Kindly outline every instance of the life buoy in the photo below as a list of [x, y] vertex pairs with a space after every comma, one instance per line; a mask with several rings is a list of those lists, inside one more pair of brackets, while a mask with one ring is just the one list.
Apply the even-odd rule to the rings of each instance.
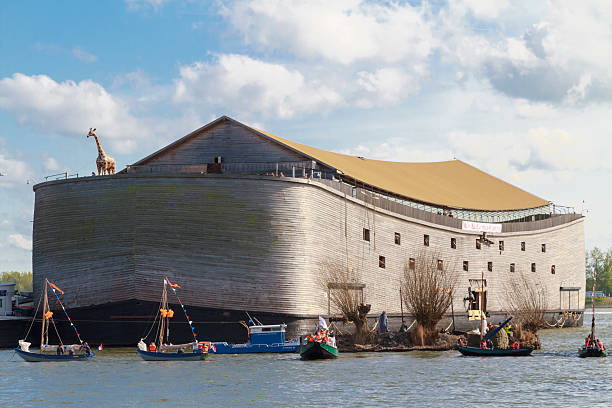
[[515, 341], [512, 345], [512, 349], [519, 349], [519, 343]]

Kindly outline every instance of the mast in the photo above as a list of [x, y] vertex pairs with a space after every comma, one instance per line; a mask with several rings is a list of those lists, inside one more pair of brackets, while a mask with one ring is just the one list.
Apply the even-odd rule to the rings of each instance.
[[[167, 315], [167, 313], [165, 317], [163, 312], [161, 312], [160, 330], [159, 345], [161, 351], [161, 345], [163, 344], [165, 325], [165, 320]], [[167, 312], [167, 294], [166, 289], [167, 279], [164, 278], [164, 283], [162, 295], [161, 309], [166, 310], [166, 314]]]
[[480, 321], [481, 319], [480, 338], [481, 343], [484, 335], [483, 332], [484, 321], [483, 316], [483, 308], [484, 286], [484, 270], [482, 270], [481, 273], [481, 285], [479, 297]]
[[594, 278], [591, 299], [592, 297], [592, 315], [591, 336], [591, 341], [594, 341], [595, 337], [594, 335], [595, 327], [595, 318], [594, 303], [596, 280], [597, 262], [596, 262], [594, 270]]
[[43, 309], [42, 314], [41, 335], [41, 344], [40, 348], [42, 353], [44, 342], [44, 337], [45, 327], [46, 317], [45, 319], [46, 311], [46, 307], [48, 302], [47, 299], [47, 280], [45, 277], [43, 296]]

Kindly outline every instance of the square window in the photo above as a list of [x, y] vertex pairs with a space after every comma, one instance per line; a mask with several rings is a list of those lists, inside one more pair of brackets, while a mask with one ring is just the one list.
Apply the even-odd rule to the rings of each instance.
[[502, 251], [504, 250], [504, 241], [499, 241], [499, 250]]
[[381, 268], [385, 268], [385, 257], [383, 256], [379, 256], [379, 267]]
[[531, 270], [532, 272], [536, 272], [536, 263], [532, 263], [531, 266]]
[[476, 239], [476, 249], [480, 250], [481, 248], [481, 243], [480, 239]]
[[451, 247], [452, 249], [456, 249], [456, 238], [451, 238]]
[[413, 258], [409, 258], [409, 270], [410, 270], [414, 271], [415, 269], [415, 259]]
[[487, 265], [487, 270], [490, 272], [494, 271], [493, 270], [493, 262], [489, 261]]
[[429, 235], [425, 234], [424, 237], [424, 244], [425, 246], [429, 246]]
[[522, 242], [521, 243], [521, 251], [525, 251], [526, 250], [526, 246], [524, 241]]
[[400, 233], [396, 232], [395, 231], [394, 240], [395, 244], [400, 245], [401, 243], [401, 237]]
[[541, 246], [541, 250], [543, 253], [546, 252], [546, 244], [542, 244]]
[[556, 270], [556, 269], [555, 265], [552, 265], [551, 268], [551, 274], [555, 274]]
[[463, 261], [463, 269], [464, 271], [468, 271], [469, 265], [468, 266], [468, 261]]
[[363, 240], [368, 241], [370, 241], [370, 230], [365, 228], [363, 230]]
[[443, 260], [438, 259], [437, 262], [437, 269], [438, 271], [442, 271], [443, 269]]
[[511, 263], [510, 266], [510, 272], [515, 272], [515, 263]]

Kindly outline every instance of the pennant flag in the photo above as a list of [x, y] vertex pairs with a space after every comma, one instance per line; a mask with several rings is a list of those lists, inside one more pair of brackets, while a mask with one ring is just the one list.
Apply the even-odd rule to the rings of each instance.
[[103, 349], [103, 347], [101, 343], [98, 348], [99, 351], [102, 351]]
[[168, 281], [168, 284], [173, 288], [180, 288], [182, 287], [177, 284], [173, 284]]
[[48, 283], [52, 289], [56, 289], [58, 291], [62, 294], [64, 294], [64, 292], [58, 287], [54, 284], [50, 282], [48, 282]]

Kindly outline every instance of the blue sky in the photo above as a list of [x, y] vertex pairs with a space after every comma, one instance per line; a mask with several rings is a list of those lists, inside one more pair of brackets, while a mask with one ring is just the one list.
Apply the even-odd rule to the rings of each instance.
[[612, 247], [611, 175], [612, 130], [612, 5], [609, 1], [549, 2], [452, 0], [427, 2], [338, 0], [333, 2], [262, 0], [208, 1], [186, 0], [131, 0], [123, 1], [0, 2], [0, 174], [0, 270], [31, 270], [32, 185], [52, 174], [62, 172], [89, 174], [95, 170], [96, 147], [86, 134], [89, 127], [96, 127], [104, 150], [116, 159], [118, 170], [223, 114], [283, 137], [330, 150], [384, 160], [431, 161], [458, 158], [548, 200], [586, 212], [586, 247]]

